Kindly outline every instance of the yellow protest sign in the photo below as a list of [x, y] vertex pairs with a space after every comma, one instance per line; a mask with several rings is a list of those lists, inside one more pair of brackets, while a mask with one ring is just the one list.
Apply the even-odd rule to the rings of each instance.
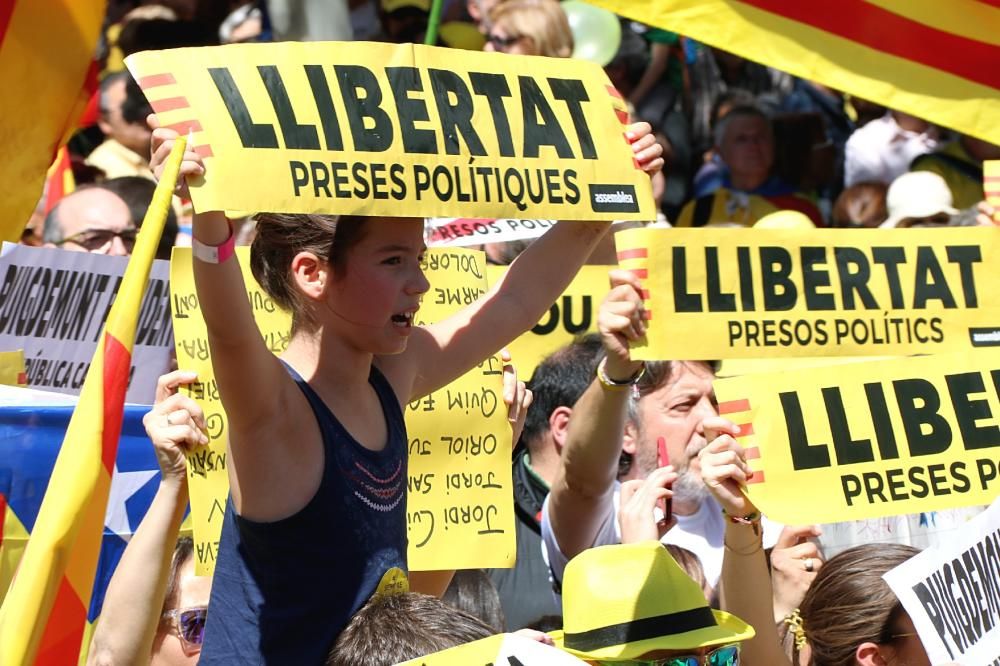
[[[409, 440], [408, 522], [410, 570], [512, 566], [515, 552], [511, 470], [511, 434], [502, 397], [502, 366], [498, 358], [491, 358], [462, 378], [408, 406], [405, 413]], [[226, 420], [211, 364], [207, 336], [194, 286], [189, 248], [175, 248], [171, 263], [171, 300], [178, 368], [196, 371], [200, 380], [183, 390], [200, 404], [205, 413], [210, 443], [188, 455], [188, 475], [198, 576], [213, 572], [229, 488], [227, 471]], [[456, 248], [428, 250], [425, 271], [431, 286], [416, 317], [419, 324], [437, 321], [478, 298], [487, 290], [484, 253]], [[249, 267], [249, 248], [236, 248], [255, 319], [268, 346], [276, 355], [288, 346], [290, 315], [278, 308], [253, 279]]]
[[23, 386], [27, 384], [25, 360], [23, 350], [0, 352], [0, 385]]
[[[511, 464], [512, 436], [502, 395], [502, 360], [494, 356], [458, 380], [408, 405], [405, 413], [409, 440], [407, 516], [409, 544], [407, 561], [411, 570], [459, 569], [513, 567], [515, 554], [513, 495]], [[424, 270], [431, 285], [414, 320], [419, 325], [442, 320], [481, 297], [487, 290], [484, 253], [460, 248], [428, 250]]]
[[[227, 421], [212, 368], [206, 330], [194, 284], [190, 248], [174, 247], [171, 259], [170, 272], [171, 311], [178, 368], [198, 372], [198, 381], [181, 389], [201, 406], [205, 415], [209, 444], [188, 453], [188, 481], [193, 529], [196, 575], [210, 575], [214, 568], [229, 489], [227, 466]], [[278, 307], [256, 282], [250, 273], [249, 247], [240, 247], [236, 250], [255, 320], [270, 350], [278, 355], [288, 345], [291, 316]]]
[[990, 349], [963, 353], [859, 363], [717, 380], [714, 385], [720, 414], [741, 425], [740, 441], [755, 472], [748, 486], [749, 496], [767, 517], [789, 524], [827, 523], [989, 504], [1000, 491], [1000, 350]]
[[229, 209], [267, 211], [435, 217], [598, 219], [652, 219], [655, 215], [649, 179], [639, 168], [622, 134], [628, 111], [600, 67], [583, 61], [469, 52], [409, 44], [285, 42], [143, 52], [125, 59], [162, 124], [184, 133], [193, 131], [197, 148], [206, 159], [207, 176], [192, 187], [192, 198], [198, 211]]
[[648, 320], [646, 337], [632, 347], [634, 359], [717, 359], [792, 356], [888, 356], [942, 352], [1000, 345], [1000, 292], [995, 288], [1000, 262], [1000, 228], [971, 228], [879, 230], [846, 230], [682, 229], [650, 228], [621, 231], [616, 236], [620, 265], [642, 278]]
[[983, 162], [984, 182], [984, 197], [986, 202], [995, 209], [991, 219], [995, 224], [1000, 224], [1000, 160], [986, 160]]
[[[527, 380], [545, 357], [573, 341], [577, 336], [597, 331], [597, 313], [600, 304], [609, 290], [608, 273], [614, 266], [587, 265], [582, 267], [566, 290], [551, 306], [548, 313], [529, 331], [507, 346], [520, 379]], [[506, 273], [507, 267], [491, 265], [486, 269], [490, 285], [495, 283]]]

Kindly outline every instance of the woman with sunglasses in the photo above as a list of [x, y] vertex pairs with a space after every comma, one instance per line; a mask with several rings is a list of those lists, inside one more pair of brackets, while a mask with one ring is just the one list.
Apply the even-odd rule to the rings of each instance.
[[176, 540], [188, 501], [184, 451], [207, 442], [203, 412], [191, 398], [178, 392], [178, 387], [196, 380], [195, 372], [175, 371], [159, 377], [156, 392], [156, 403], [143, 420], [146, 431], [153, 444], [161, 471], [161, 481], [152, 503], [125, 550], [107, 589], [101, 613], [90, 646], [87, 664], [150, 664], [156, 666], [183, 666], [197, 663], [203, 638], [212, 578], [195, 576], [191, 539]]
[[[902, 563], [920, 551], [903, 544], [865, 544], [845, 551], [823, 563], [799, 607], [787, 620], [787, 630], [794, 644], [792, 652], [796, 666], [930, 666], [930, 662], [908, 615], [881, 575]], [[718, 435], [698, 454], [703, 480], [729, 517], [725, 537], [726, 554], [721, 577], [723, 607], [749, 620], [759, 632], [756, 639], [745, 644], [745, 663], [785, 666], [793, 663], [781, 647], [773, 620], [771, 581], [759, 535], [760, 514], [743, 491], [753, 474], [735, 437], [739, 432], [738, 426], [720, 416], [705, 420], [703, 428]], [[808, 558], [802, 564], [808, 571], [812, 565]]]
[[523, 55], [536, 55], [552, 57], [570, 57], [573, 50], [573, 38], [565, 12], [556, 0], [508, 0], [494, 6], [489, 15], [489, 30], [484, 51]]

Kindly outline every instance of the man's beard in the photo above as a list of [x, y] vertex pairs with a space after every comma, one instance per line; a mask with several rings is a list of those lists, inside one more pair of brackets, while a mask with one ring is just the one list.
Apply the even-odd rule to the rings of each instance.
[[701, 477], [688, 467], [679, 472], [678, 479], [672, 484], [673, 500], [688, 504], [693, 504], [700, 507], [703, 501], [707, 499], [709, 495], [709, 490], [705, 485]]

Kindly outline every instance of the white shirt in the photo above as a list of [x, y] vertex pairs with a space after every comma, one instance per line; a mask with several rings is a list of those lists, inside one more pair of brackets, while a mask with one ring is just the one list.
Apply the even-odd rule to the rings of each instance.
[[845, 188], [863, 181], [877, 181], [889, 184], [898, 177], [909, 170], [909, 165], [916, 156], [933, 151], [938, 144], [934, 131], [919, 133], [902, 129], [897, 123], [890, 111], [882, 117], [872, 121], [853, 132], [846, 143], [845, 154]]
[[[694, 552], [701, 562], [708, 584], [715, 588], [720, 577], [724, 551], [725, 520], [720, 506], [712, 497], [708, 497], [701, 505], [696, 513], [686, 516], [674, 514], [678, 523], [663, 536], [662, 543], [676, 545]], [[560, 583], [568, 560], [560, 548], [551, 527], [549, 516], [549, 504], [550, 494], [545, 500], [542, 510], [541, 531], [543, 555], [555, 580]], [[617, 544], [621, 542], [620, 526], [617, 519], [620, 500], [620, 483], [615, 481], [612, 508], [604, 517], [591, 547]], [[764, 533], [764, 548], [773, 547], [783, 526], [765, 519], [761, 520]]]

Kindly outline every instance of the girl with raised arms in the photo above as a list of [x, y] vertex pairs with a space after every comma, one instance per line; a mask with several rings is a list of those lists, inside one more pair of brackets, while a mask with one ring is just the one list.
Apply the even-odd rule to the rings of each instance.
[[[412, 320], [429, 285], [420, 268], [424, 251], [423, 219], [271, 214], [259, 214], [250, 260], [253, 274], [274, 301], [292, 313], [291, 339], [280, 360], [267, 349], [256, 327], [237, 260], [232, 255], [232, 228], [223, 213], [211, 211], [194, 215], [194, 275], [221, 398], [228, 417], [230, 494], [216, 564], [202, 664], [234, 663], [320, 664], [340, 631], [393, 567], [406, 570], [406, 532], [407, 440], [401, 407], [458, 378], [533, 326], [560, 295], [608, 228], [610, 223], [560, 222], [527, 249], [485, 296], [442, 323], [416, 327]], [[648, 124], [638, 123], [627, 131], [636, 158], [647, 172], [656, 173], [663, 163]], [[177, 133], [159, 127], [153, 131], [151, 165], [159, 176]], [[436, 594], [445, 590], [451, 571], [410, 576], [411, 590]], [[195, 179], [206, 173], [202, 159], [188, 147], [180, 172]]]

